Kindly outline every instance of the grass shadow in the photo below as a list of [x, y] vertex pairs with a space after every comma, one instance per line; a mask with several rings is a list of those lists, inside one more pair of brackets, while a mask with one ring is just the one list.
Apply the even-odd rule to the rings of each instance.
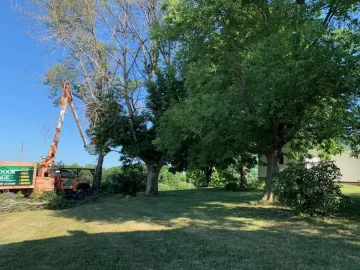
[[98, 270], [125, 269], [246, 269], [252, 270], [263, 269], [287, 269], [327, 269], [358, 269], [360, 258], [359, 242], [337, 238], [330, 239], [326, 237], [301, 235], [290, 232], [284, 233], [278, 233], [279, 227], [254, 231], [205, 229], [190, 230], [187, 228], [170, 230], [88, 234], [84, 231], [69, 231], [67, 236], [36, 240], [0, 246], [0, 269], [6, 270], [37, 269], [65, 269], [69, 270], [88, 269]]
[[[160, 196], [151, 198], [146, 197], [124, 198], [117, 196], [101, 198], [98, 202], [60, 211], [48, 211], [46, 216], [39, 215], [33, 222], [31, 234], [42, 228], [37, 222], [42, 221], [56, 230], [60, 224], [65, 224], [63, 230], [56, 235], [51, 231], [41, 235], [45, 239], [0, 245], [0, 269], [95, 269], [265, 269], [351, 269], [359, 269], [360, 259], [360, 237], [359, 222], [340, 216], [325, 219], [294, 216], [289, 209], [276, 206], [254, 205], [248, 202], [257, 201], [262, 195], [258, 192], [229, 192], [213, 189], [162, 192]], [[351, 196], [360, 207], [360, 193], [354, 192]], [[24, 237], [16, 240], [21, 242]], [[16, 241], [9, 238], [8, 242]]]
[[[261, 192], [229, 192], [217, 189], [202, 189], [200, 190], [172, 191], [162, 192], [159, 197], [144, 197], [126, 198], [110, 197], [101, 199], [98, 203], [86, 205], [71, 209], [55, 212], [55, 216], [68, 218], [83, 222], [96, 222], [100, 224], [134, 222], [140, 222], [165, 226], [171, 228], [182, 228], [186, 227], [236, 230], [242, 228], [257, 229], [281, 224], [283, 229], [301, 233], [312, 230], [320, 233], [341, 235], [345, 236], [349, 234], [360, 233], [358, 223], [346, 217], [346, 211], [330, 219], [302, 217], [294, 215], [288, 208], [277, 206], [259, 205], [248, 203], [261, 198]], [[360, 199], [357, 205], [360, 210]]]
[[152, 197], [118, 198], [115, 196], [101, 199], [96, 203], [56, 212], [55, 215], [74, 219], [85, 222], [124, 222], [128, 221], [149, 222], [171, 227], [175, 221], [181, 219], [209, 221], [213, 225], [223, 226], [225, 223], [229, 226], [237, 227], [239, 222], [230, 219], [233, 217], [240, 217], [246, 219], [259, 219], [271, 221], [278, 221], [292, 217], [294, 215], [288, 209], [284, 208], [267, 206], [269, 207], [253, 205], [249, 202], [256, 201], [261, 197], [261, 192], [228, 192], [216, 189], [203, 189], [199, 190], [175, 191], [163, 191], [159, 197]]

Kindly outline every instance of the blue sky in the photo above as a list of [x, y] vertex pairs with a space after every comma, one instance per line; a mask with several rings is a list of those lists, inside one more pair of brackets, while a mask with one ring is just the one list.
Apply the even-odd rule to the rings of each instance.
[[[46, 87], [39, 83], [41, 77], [54, 60], [48, 54], [45, 46], [34, 40], [28, 35], [24, 33], [27, 26], [12, 9], [8, 0], [0, 0], [0, 31], [1, 35], [0, 50], [0, 81], [1, 85], [0, 114], [0, 161], [19, 161], [22, 141], [24, 144], [22, 161], [39, 162], [42, 156], [46, 155], [55, 132], [55, 125], [61, 109], [54, 106], [51, 100], [47, 96]], [[70, 110], [67, 110], [57, 153], [57, 161], [61, 161], [67, 164], [77, 163], [81, 165], [90, 164], [96, 164], [97, 157], [89, 155], [83, 148], [83, 144]], [[105, 158], [104, 167], [109, 167], [119, 165], [119, 153], [110, 153]]]

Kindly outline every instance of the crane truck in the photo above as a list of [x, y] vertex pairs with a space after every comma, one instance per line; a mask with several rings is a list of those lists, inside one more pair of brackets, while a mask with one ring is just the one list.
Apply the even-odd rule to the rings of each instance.
[[85, 136], [80, 124], [73, 102], [73, 97], [69, 83], [64, 83], [62, 87], [62, 93], [60, 98], [61, 112], [57, 123], [55, 135], [46, 157], [42, 157], [38, 167], [37, 163], [27, 162], [0, 162], [0, 193], [5, 192], [21, 192], [25, 195], [29, 195], [34, 192], [41, 193], [48, 191], [62, 191], [67, 195], [82, 199], [87, 195], [90, 189], [90, 183], [89, 179], [81, 178], [80, 175], [82, 170], [89, 170], [94, 177], [95, 169], [67, 168], [55, 163], [56, 154], [66, 110], [67, 104], [69, 105], [84, 144], [84, 147], [90, 155], [96, 155], [96, 141], [93, 140], [88, 144]]

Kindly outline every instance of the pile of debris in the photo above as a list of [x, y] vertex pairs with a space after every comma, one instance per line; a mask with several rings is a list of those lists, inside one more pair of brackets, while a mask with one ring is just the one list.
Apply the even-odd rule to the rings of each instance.
[[42, 209], [46, 208], [49, 204], [49, 202], [48, 201], [38, 200], [36, 201], [23, 198], [14, 193], [9, 192], [5, 192], [5, 193], [0, 194], [0, 213], [6, 213], [15, 211], [34, 210]]

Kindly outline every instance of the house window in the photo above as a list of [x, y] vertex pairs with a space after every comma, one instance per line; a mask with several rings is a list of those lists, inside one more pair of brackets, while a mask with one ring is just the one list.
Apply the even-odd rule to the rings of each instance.
[[282, 151], [280, 154], [279, 160], [279, 164], [282, 165], [284, 164], [284, 154]]

